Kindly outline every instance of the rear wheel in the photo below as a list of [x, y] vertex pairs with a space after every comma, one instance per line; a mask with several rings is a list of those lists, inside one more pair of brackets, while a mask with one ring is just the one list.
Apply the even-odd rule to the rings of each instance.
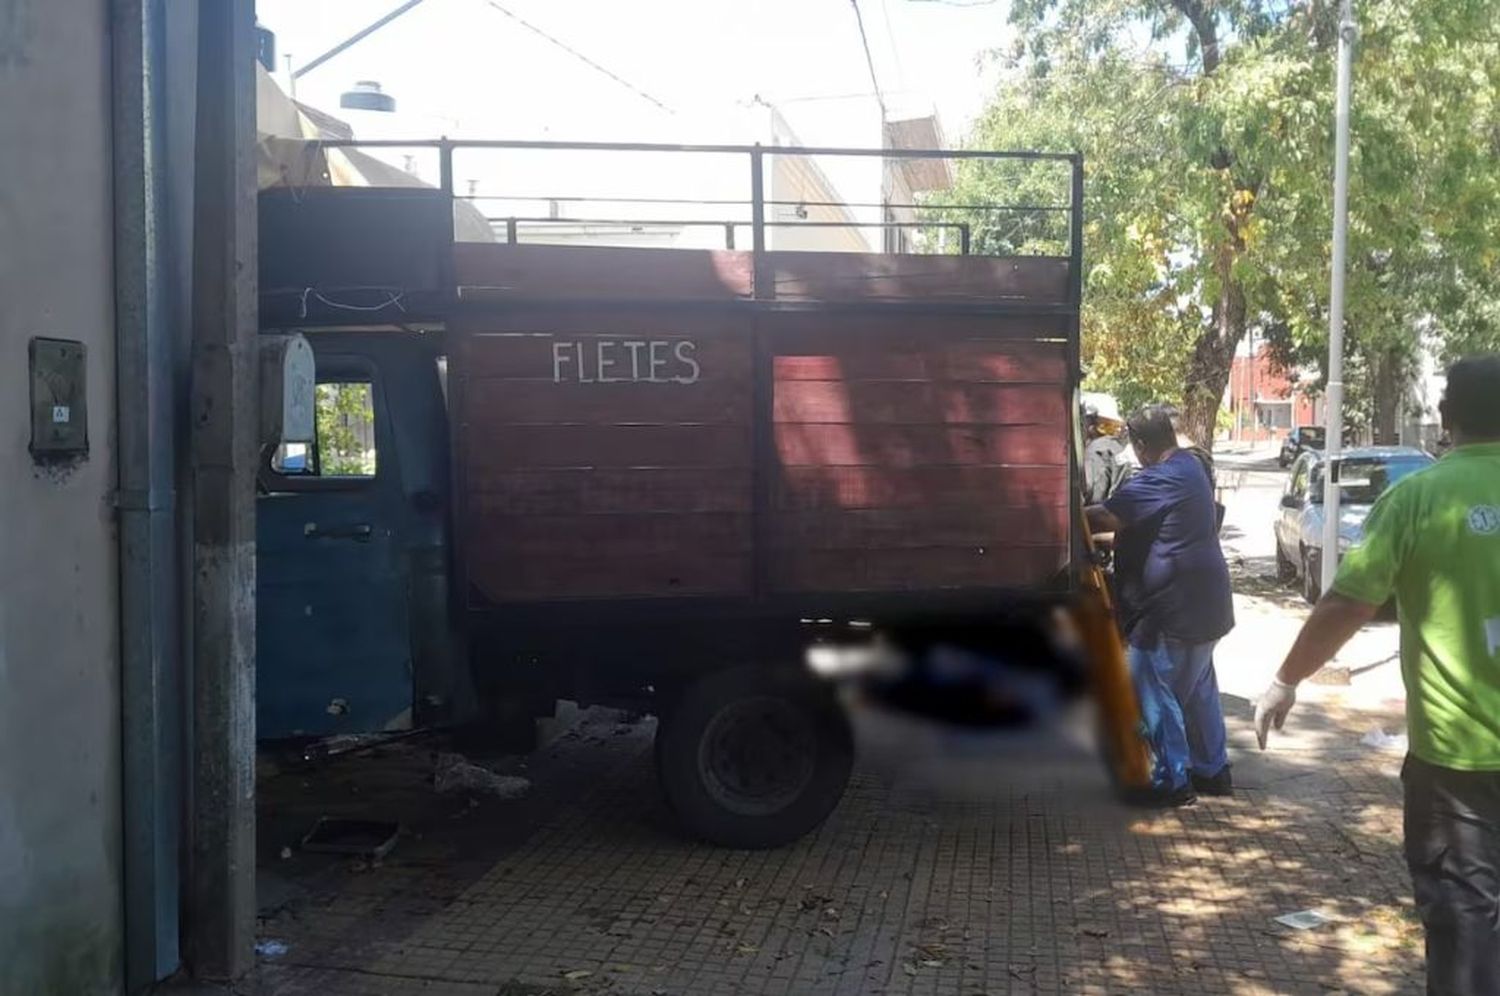
[[853, 738], [847, 717], [829, 690], [801, 672], [747, 667], [711, 674], [688, 686], [659, 720], [655, 753], [658, 772], [667, 800], [687, 830], [714, 843], [739, 848], [768, 848], [790, 843], [819, 825], [837, 804], [847, 784], [853, 761]]

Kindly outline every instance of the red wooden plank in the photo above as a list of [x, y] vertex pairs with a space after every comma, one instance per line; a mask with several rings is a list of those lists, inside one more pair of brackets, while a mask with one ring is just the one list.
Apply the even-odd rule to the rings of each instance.
[[1067, 442], [1055, 426], [951, 427], [939, 426], [857, 425], [821, 425], [778, 423], [775, 428], [775, 449], [783, 466], [863, 466], [887, 468], [956, 465], [1058, 465], [1067, 463]]
[[[462, 301], [506, 298], [731, 300], [751, 297], [752, 256], [745, 251], [488, 244], [460, 243], [454, 247], [455, 274]], [[767, 252], [764, 259], [775, 298], [786, 300], [959, 300], [987, 302], [1067, 303], [1069, 292], [1067, 260], [1041, 257], [921, 256], [866, 253]]]
[[895, 468], [889, 467], [790, 467], [779, 469], [772, 499], [772, 508], [789, 510], [831, 508], [908, 508], [929, 506], [1050, 505], [1066, 504], [1068, 497], [1068, 472], [1066, 466], [1042, 467], [994, 467], [952, 466]]
[[474, 526], [483, 529], [488, 542], [508, 556], [541, 556], [618, 558], [683, 557], [690, 558], [704, 552], [749, 552], [751, 541], [751, 516], [746, 513], [695, 513], [677, 512], [646, 514], [520, 515], [486, 515], [475, 519]]
[[468, 381], [466, 396], [467, 419], [474, 426], [528, 425], [633, 425], [713, 424], [748, 425], [752, 410], [751, 389], [747, 378], [731, 384], [706, 380], [690, 385], [664, 384], [589, 384], [490, 379]]
[[1065, 424], [1067, 406], [1060, 386], [1039, 385], [946, 384], [875, 382], [789, 381], [775, 385], [774, 420], [779, 423], [866, 424], [903, 424], [1046, 425], [1059, 428]]
[[1056, 384], [1060, 391], [1065, 383], [1066, 357], [1063, 349], [1055, 344], [1018, 342], [1010, 343], [962, 341], [897, 352], [874, 348], [860, 349], [849, 343], [832, 355], [779, 355], [774, 358], [775, 381], [937, 381]]
[[[690, 353], [698, 368], [699, 382], [729, 378], [746, 378], [750, 371], [750, 338], [743, 324], [726, 326], [723, 316], [694, 320], [685, 325], [665, 317], [642, 323], [641, 316], [589, 313], [561, 323], [556, 315], [538, 317], [536, 326], [520, 328], [512, 315], [499, 329], [500, 321], [488, 322], [465, 341], [464, 371], [470, 379], [499, 377], [546, 382], [578, 382], [586, 380], [598, 385], [603, 380], [650, 382], [653, 376], [665, 382], [693, 371], [677, 355], [677, 343], [691, 343]], [[653, 372], [653, 342], [656, 366]]]
[[1038, 545], [1034, 546], [1009, 546], [980, 553], [974, 549], [938, 547], [922, 549], [780, 551], [771, 561], [769, 576], [773, 590], [830, 592], [923, 590], [969, 587], [1028, 587], [1047, 583], [1067, 564], [1067, 546]]
[[948, 312], [890, 309], [864, 309], [843, 311], [789, 311], [777, 313], [773, 322], [762, 321], [760, 327], [773, 335], [777, 353], [836, 353], [851, 343], [877, 342], [882, 350], [897, 348], [919, 351], [967, 341], [991, 343], [1000, 348], [1031, 343], [1062, 344], [1069, 340], [1070, 320], [1063, 314], [1008, 315], [984, 312]]
[[778, 299], [840, 301], [882, 299], [1000, 301], [1064, 304], [1069, 300], [1069, 261], [1043, 257], [1001, 258], [975, 256], [928, 256], [858, 253], [767, 252], [765, 260]]
[[470, 564], [470, 579], [486, 597], [497, 602], [579, 598], [662, 597], [706, 595], [733, 596], [750, 594], [753, 563], [748, 554], [723, 551], [706, 551], [687, 556], [663, 555], [630, 558], [570, 557], [547, 555], [505, 556], [503, 551], [479, 548]]
[[592, 469], [505, 471], [490, 470], [476, 474], [471, 481], [470, 511], [476, 515], [559, 514], [740, 511], [747, 512], [752, 508], [753, 482], [749, 467], [740, 470], [650, 469]]
[[702, 250], [459, 243], [454, 246], [454, 267], [461, 300], [503, 300], [509, 297], [562, 299], [734, 300], [749, 297], [752, 266], [748, 252]]
[[489, 471], [547, 468], [618, 468], [641, 467], [685, 468], [745, 468], [751, 465], [752, 446], [750, 426], [475, 426], [468, 427], [465, 433], [467, 452], [464, 456], [471, 474]]
[[1067, 506], [998, 506], [969, 504], [898, 509], [853, 509], [780, 512], [771, 517], [769, 532], [772, 547], [787, 549], [825, 550], [865, 550], [930, 547], [1001, 550], [1020, 545], [1065, 544], [1069, 523]]

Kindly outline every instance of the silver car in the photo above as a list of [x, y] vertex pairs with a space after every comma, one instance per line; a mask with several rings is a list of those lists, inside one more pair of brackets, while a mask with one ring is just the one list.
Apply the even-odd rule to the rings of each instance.
[[[1294, 460], [1275, 523], [1277, 575], [1285, 582], [1298, 581], [1308, 602], [1315, 602], [1320, 594], [1323, 529], [1323, 452], [1306, 451]], [[1435, 462], [1432, 456], [1419, 449], [1407, 447], [1368, 447], [1345, 450], [1342, 459], [1338, 556], [1362, 540], [1364, 523], [1375, 500], [1398, 480]]]

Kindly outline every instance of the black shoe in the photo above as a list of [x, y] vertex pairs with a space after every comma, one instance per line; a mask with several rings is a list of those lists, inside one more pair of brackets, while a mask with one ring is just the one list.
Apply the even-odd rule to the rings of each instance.
[[1183, 807], [1195, 804], [1198, 798], [1190, 784], [1174, 790], [1167, 790], [1154, 787], [1125, 789], [1121, 796], [1126, 805], [1138, 808], [1151, 809], [1163, 809]]
[[1231, 771], [1230, 766], [1226, 764], [1219, 772], [1211, 776], [1206, 776], [1195, 773], [1191, 774], [1191, 785], [1196, 792], [1206, 796], [1228, 797], [1234, 794]]

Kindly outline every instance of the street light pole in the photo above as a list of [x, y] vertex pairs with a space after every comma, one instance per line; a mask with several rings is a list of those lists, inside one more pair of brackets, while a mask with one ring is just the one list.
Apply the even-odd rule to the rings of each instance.
[[1342, 441], [1344, 305], [1347, 244], [1347, 213], [1352, 58], [1356, 32], [1351, 0], [1342, 0], [1338, 44], [1331, 291], [1329, 314], [1329, 351], [1326, 408], [1323, 526], [1320, 591], [1331, 591], [1338, 563], [1340, 512], [1339, 482]]

